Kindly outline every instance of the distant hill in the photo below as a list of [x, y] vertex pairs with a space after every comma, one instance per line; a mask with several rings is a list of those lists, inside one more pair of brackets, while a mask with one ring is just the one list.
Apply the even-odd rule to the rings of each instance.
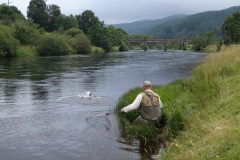
[[129, 23], [114, 24], [113, 26], [116, 28], [120, 28], [124, 30], [129, 34], [142, 34], [146, 32], [150, 29], [156, 25], [157, 25], [161, 24], [170, 20], [177, 20], [185, 17], [188, 15], [182, 14], [177, 14], [179, 15], [174, 15], [163, 18], [162, 19], [150, 20], [149, 19], [141, 20]]
[[178, 37], [182, 37], [191, 38], [196, 36], [205, 34], [206, 32], [210, 30], [214, 30], [217, 35], [221, 35], [217, 28], [221, 27], [222, 24], [224, 19], [225, 18], [240, 10], [240, 6], [235, 6], [223, 10], [215, 11], [207, 11], [192, 15], [186, 15], [182, 14], [170, 16], [162, 19], [152, 20], [142, 20], [130, 23], [117, 24], [113, 25], [116, 28], [120, 28], [126, 31], [129, 35], [136, 34], [148, 34], [157, 37], [163, 37], [167, 38]]
[[148, 28], [150, 29], [143, 34], [148, 34], [152, 35], [156, 37], [164, 37], [168, 38], [173, 37], [182, 37], [191, 38], [199, 35], [203, 35], [204, 34], [210, 30], [214, 30], [217, 35], [220, 35], [220, 31], [217, 29], [221, 27], [221, 26], [225, 18], [240, 10], [240, 6], [237, 6], [218, 11], [208, 11], [188, 16], [179, 20], [175, 21], [168, 21], [168, 22], [156, 25], [154, 27]]

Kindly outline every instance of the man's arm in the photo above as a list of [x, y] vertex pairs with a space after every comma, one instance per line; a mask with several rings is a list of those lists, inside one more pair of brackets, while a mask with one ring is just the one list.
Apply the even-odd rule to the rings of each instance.
[[133, 102], [133, 103], [121, 109], [121, 112], [126, 112], [126, 113], [130, 111], [134, 110], [138, 108], [141, 102], [142, 98], [142, 94], [139, 94]]
[[160, 99], [160, 96], [159, 99], [159, 103], [160, 109], [163, 108], [163, 105]]

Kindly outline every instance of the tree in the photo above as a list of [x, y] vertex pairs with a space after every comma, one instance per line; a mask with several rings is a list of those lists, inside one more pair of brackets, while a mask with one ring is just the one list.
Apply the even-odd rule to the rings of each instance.
[[9, 25], [18, 20], [26, 20], [24, 16], [22, 15], [21, 11], [19, 11], [17, 7], [13, 6], [9, 6], [5, 4], [1, 4], [3, 5], [0, 5], [0, 22], [2, 21], [3, 24], [5, 24]]
[[212, 30], [211, 30], [207, 32], [206, 35], [206, 44], [209, 45], [214, 43], [217, 37], [214, 31]]
[[108, 30], [105, 26], [104, 28], [104, 22], [99, 22], [98, 18], [96, 17], [92, 19], [93, 23], [92, 27], [88, 29], [87, 35], [90, 40], [92, 45], [94, 46], [101, 47], [107, 52], [109, 52], [111, 50], [112, 46], [110, 38], [110, 35]]
[[88, 29], [90, 29], [96, 20], [99, 21], [98, 19], [91, 10], [87, 10], [85, 11], [80, 15], [76, 15], [76, 19], [78, 20], [78, 25], [80, 30], [81, 29], [86, 35], [88, 31]]
[[64, 29], [67, 30], [71, 28], [77, 28], [78, 30], [78, 22], [76, 18], [71, 14], [70, 16], [66, 16], [64, 20]]
[[56, 25], [58, 16], [61, 15], [61, 11], [59, 6], [55, 5], [51, 4], [53, 5], [49, 5], [47, 9], [48, 14], [48, 18], [49, 18], [47, 22], [49, 22], [45, 25], [47, 25], [46, 28], [47, 31], [53, 31], [58, 29], [58, 27]]
[[57, 20], [55, 26], [55, 27], [62, 31], [62, 30], [64, 31], [69, 29], [74, 28], [78, 29], [78, 22], [76, 18], [71, 14], [70, 16], [67, 16], [63, 14], [61, 16], [60, 14], [57, 18]]
[[206, 47], [207, 42], [205, 38], [201, 36], [198, 36], [192, 39], [193, 45], [193, 49], [196, 51], [200, 51], [205, 47]]
[[227, 45], [230, 45], [232, 40], [233, 41], [236, 43], [240, 41], [240, 11], [235, 12], [232, 16], [227, 17], [224, 21], [224, 22], [221, 27], [221, 32], [224, 37], [224, 40]]
[[119, 46], [119, 50], [121, 51], [125, 51], [129, 50], [130, 46], [130, 44], [127, 40], [128, 34], [123, 30], [119, 28], [117, 30], [113, 25], [109, 25], [111, 26], [108, 26], [108, 30], [110, 35], [112, 45], [115, 46]]
[[17, 14], [22, 15], [21, 11], [19, 10], [18, 9], [16, 6], [10, 6], [10, 7], [13, 11], [13, 12]]
[[28, 9], [27, 12], [27, 17], [32, 20], [33, 20], [35, 24], [36, 23], [40, 25], [40, 26], [45, 28], [48, 23], [49, 16], [48, 13], [47, 6], [44, 0], [31, 0], [29, 3]]

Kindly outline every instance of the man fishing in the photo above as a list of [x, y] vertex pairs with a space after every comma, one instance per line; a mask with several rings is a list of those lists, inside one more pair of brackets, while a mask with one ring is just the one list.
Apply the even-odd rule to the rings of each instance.
[[144, 92], [140, 93], [133, 102], [133, 103], [121, 109], [121, 112], [128, 112], [139, 108], [139, 112], [140, 114], [135, 120], [133, 123], [137, 125], [144, 124], [142, 123], [146, 124], [151, 121], [153, 121], [157, 124], [159, 125], [161, 117], [161, 109], [163, 106], [159, 95], [151, 90], [152, 86], [151, 82], [149, 81], [145, 81], [142, 86]]

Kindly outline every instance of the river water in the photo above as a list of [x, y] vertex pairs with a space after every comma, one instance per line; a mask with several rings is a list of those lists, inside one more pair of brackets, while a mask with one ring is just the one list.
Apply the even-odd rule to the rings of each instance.
[[[137, 141], [130, 145], [118, 142], [120, 137], [118, 123], [114, 110], [119, 98], [131, 88], [140, 87], [145, 79], [143, 73], [155, 85], [164, 85], [177, 79], [179, 79], [191, 77], [191, 69], [204, 59], [207, 54], [188, 51], [158, 51], [150, 50], [148, 51], [134, 51], [115, 53], [106, 53], [93, 56], [85, 55], [79, 55], [52, 57], [30, 57], [6, 59], [0, 59], [0, 160], [87, 160], [91, 159], [104, 160], [110, 160], [143, 159], [139, 146]], [[91, 91], [93, 98], [83, 98], [79, 95], [87, 91]], [[156, 155], [150, 155], [150, 157], [156, 157]]]

